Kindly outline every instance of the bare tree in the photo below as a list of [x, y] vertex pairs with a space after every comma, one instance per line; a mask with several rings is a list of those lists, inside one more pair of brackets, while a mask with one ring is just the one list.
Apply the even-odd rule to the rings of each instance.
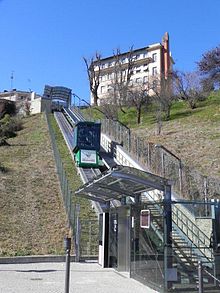
[[134, 106], [136, 110], [136, 118], [137, 124], [140, 124], [141, 122], [141, 117], [142, 111], [144, 106], [148, 106], [150, 102], [149, 90], [148, 86], [150, 85], [147, 83], [142, 82], [142, 83], [132, 85], [129, 87], [128, 98], [128, 102], [130, 106]]
[[198, 66], [199, 70], [204, 77], [206, 81], [206, 86], [208, 82], [209, 84], [209, 89], [211, 86], [211, 88], [215, 87], [215, 86], [219, 88], [220, 86], [220, 45], [217, 46], [217, 47], [209, 51], [207, 51], [204, 55], [203, 53], [202, 59], [198, 62]]
[[162, 114], [163, 112], [165, 116], [165, 120], [169, 120], [170, 118], [170, 112], [173, 102], [176, 98], [173, 91], [173, 75], [169, 73], [168, 77], [157, 75], [158, 76], [153, 76], [150, 81], [150, 87], [153, 93], [155, 98], [158, 105], [158, 111], [160, 112], [160, 116], [159, 114], [155, 115], [162, 118]]
[[178, 97], [188, 103], [191, 109], [192, 109], [196, 108], [196, 104], [200, 99], [204, 99], [205, 98], [202, 81], [200, 76], [198, 72], [194, 71], [195, 72], [187, 72], [177, 71], [174, 73], [175, 79], [175, 89]]
[[102, 102], [100, 106], [101, 110], [108, 119], [117, 120], [118, 120], [118, 105], [113, 102], [113, 99], [112, 101], [110, 96], [109, 98], [106, 98], [105, 101]]
[[127, 104], [127, 100], [130, 82], [133, 71], [135, 60], [133, 52], [133, 48], [132, 46], [126, 54], [121, 54], [120, 49], [116, 49], [113, 53], [114, 59], [114, 64], [112, 72], [111, 84], [109, 86], [110, 90], [108, 96], [111, 97], [110, 99], [113, 103], [118, 105], [123, 113], [125, 113], [124, 109], [123, 111], [123, 106]]
[[22, 106], [23, 110], [25, 114], [25, 116], [30, 116], [32, 108], [31, 107], [31, 101], [27, 98], [24, 102]]
[[92, 94], [93, 98], [94, 105], [97, 106], [99, 97], [98, 96], [98, 90], [100, 82], [101, 63], [101, 54], [100, 54], [96, 52], [95, 57], [93, 57], [90, 59], [88, 59], [84, 57], [83, 58], [84, 61], [86, 66], [87, 74], [89, 82], [90, 90]]

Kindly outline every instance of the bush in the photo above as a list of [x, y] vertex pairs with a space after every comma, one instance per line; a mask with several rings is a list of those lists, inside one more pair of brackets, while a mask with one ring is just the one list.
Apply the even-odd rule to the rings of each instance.
[[21, 118], [15, 117], [10, 117], [10, 115], [8, 114], [6, 114], [3, 119], [0, 120], [0, 138], [4, 140], [5, 139], [16, 136], [16, 132], [22, 129], [22, 122]]

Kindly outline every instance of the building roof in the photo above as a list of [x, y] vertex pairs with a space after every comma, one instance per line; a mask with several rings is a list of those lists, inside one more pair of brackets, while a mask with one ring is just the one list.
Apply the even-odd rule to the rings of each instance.
[[[137, 53], [141, 51], [145, 51], [143, 50], [149, 51], [147, 52], [154, 50], [159, 49], [163, 46], [159, 43], [157, 43], [144, 47], [132, 50], [130, 50], [134, 53]], [[105, 62], [109, 60], [114, 59], [115, 57], [113, 54], [112, 56], [104, 57], [106, 58], [101, 58], [100, 62], [101, 61], [104, 61]], [[120, 56], [128, 56], [126, 55], [130, 52], [128, 51], [126, 52], [120, 53]], [[95, 64], [98, 61], [94, 61]]]

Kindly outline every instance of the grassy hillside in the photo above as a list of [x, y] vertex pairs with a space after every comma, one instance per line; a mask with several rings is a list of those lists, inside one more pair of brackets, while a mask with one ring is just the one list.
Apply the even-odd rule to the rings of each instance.
[[[149, 142], [162, 144], [183, 160], [183, 162], [189, 166], [195, 168], [200, 171], [205, 175], [216, 177], [220, 177], [220, 92], [215, 92], [206, 99], [205, 101], [199, 102], [196, 109], [191, 110], [185, 102], [179, 101], [173, 104], [171, 111], [171, 117], [169, 121], [162, 121], [162, 131], [161, 135], [156, 135], [157, 131], [157, 126], [153, 109], [144, 110], [142, 114], [141, 124], [137, 126], [136, 119], [136, 114], [134, 108], [125, 109], [126, 113], [119, 112], [119, 120], [130, 128], [141, 137], [145, 137]], [[93, 110], [95, 119], [100, 118], [101, 116], [99, 111]], [[89, 117], [90, 113], [90, 109], [86, 110]]]
[[145, 123], [132, 129], [140, 136], [144, 137], [150, 142], [162, 144], [183, 160], [184, 163], [200, 171], [205, 175], [216, 177], [220, 177], [220, 93], [216, 93], [212, 95], [205, 101], [199, 103], [197, 108], [192, 110], [183, 102], [176, 102], [172, 108], [170, 121], [163, 121], [162, 131], [161, 135], [155, 135], [156, 131], [156, 124], [153, 118], [151, 123]]
[[53, 254], [63, 253], [63, 238], [66, 233], [67, 223], [57, 178], [46, 122], [44, 115], [37, 115], [24, 119], [24, 126], [23, 130], [19, 131], [17, 137], [9, 139], [10, 146], [4, 146], [0, 147], [0, 161], [3, 173], [0, 170], [0, 256], [9, 255]]

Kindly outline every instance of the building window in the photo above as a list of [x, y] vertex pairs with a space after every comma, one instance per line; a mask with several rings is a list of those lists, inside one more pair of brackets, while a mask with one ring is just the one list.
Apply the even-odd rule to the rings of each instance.
[[149, 71], [148, 67], [148, 63], [145, 63], [143, 66], [143, 70], [144, 72], [148, 72]]
[[132, 57], [132, 60], [136, 60], [137, 58], [136, 54], [135, 56], [134, 54]]
[[156, 90], [157, 88], [157, 80], [153, 80], [153, 90]]
[[141, 83], [141, 78], [136, 78], [136, 83]]
[[152, 58], [155, 63], [157, 60], [157, 53], [153, 53], [155, 54], [152, 54]]
[[153, 76], [157, 75], [157, 67], [153, 67], [152, 70], [152, 74]]
[[107, 88], [107, 92], [113, 92], [113, 89], [111, 85], [108, 85]]
[[140, 73], [141, 71], [140, 67], [137, 67], [136, 69], [136, 73]]
[[148, 81], [148, 76], [144, 76], [143, 79], [143, 83], [147, 83]]
[[105, 86], [101, 86], [101, 92], [102, 94], [105, 93]]
[[101, 69], [108, 68], [108, 63], [104, 63], [102, 64], [101, 65]]

